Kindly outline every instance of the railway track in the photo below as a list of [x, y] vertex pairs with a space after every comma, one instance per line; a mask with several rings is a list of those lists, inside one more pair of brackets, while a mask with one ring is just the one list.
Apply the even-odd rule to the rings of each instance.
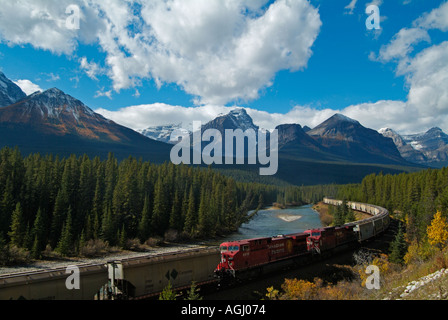
[[[189, 288], [193, 280], [198, 286], [217, 282], [213, 272], [221, 259], [218, 246], [200, 249], [190, 249], [183, 251], [159, 255], [109, 261], [108, 263], [78, 265], [75, 269], [60, 268], [43, 271], [24, 272], [15, 274], [0, 275], [0, 300], [15, 300], [19, 299], [40, 300], [83, 300], [106, 299], [144, 299], [157, 295], [170, 283], [174, 289]], [[389, 214], [386, 209], [373, 205], [355, 202], [347, 202], [352, 209], [365, 212], [372, 216], [367, 219], [346, 225], [356, 228], [361, 242], [377, 236], [385, 231], [390, 223]], [[325, 198], [324, 203], [335, 205], [341, 205], [342, 201], [333, 199]]]

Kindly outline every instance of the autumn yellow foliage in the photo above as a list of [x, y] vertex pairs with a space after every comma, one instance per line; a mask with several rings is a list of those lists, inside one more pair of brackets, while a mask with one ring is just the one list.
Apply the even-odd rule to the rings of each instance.
[[430, 226], [428, 226], [427, 230], [428, 240], [431, 245], [434, 245], [441, 249], [446, 246], [446, 243], [448, 239], [448, 225], [446, 219], [442, 215], [441, 211], [437, 211], [437, 213], [435, 214]]
[[[388, 256], [384, 254], [380, 254], [379, 256], [375, 257], [369, 265], [377, 266], [379, 269], [380, 275], [382, 274], [386, 274], [387, 272], [390, 268], [390, 263], [388, 260]], [[364, 288], [366, 285], [366, 280], [371, 275], [365, 272], [368, 265], [366, 264], [361, 266], [358, 269], [358, 273], [360, 277], [362, 282], [361, 284]]]
[[266, 298], [270, 300], [351, 300], [356, 299], [358, 286], [352, 284], [348, 282], [341, 282], [336, 285], [332, 285], [324, 286], [323, 279], [315, 278], [313, 282], [295, 279], [285, 279], [285, 280], [282, 286], [282, 293], [272, 287], [267, 289]]

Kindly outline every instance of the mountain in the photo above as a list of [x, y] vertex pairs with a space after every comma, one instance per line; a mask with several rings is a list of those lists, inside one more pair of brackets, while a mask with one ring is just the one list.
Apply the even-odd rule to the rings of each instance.
[[425, 163], [429, 165], [436, 166], [442, 166], [447, 164], [448, 158], [448, 135], [439, 128], [435, 127], [424, 133], [409, 135], [404, 135], [402, 136], [405, 142], [409, 144], [416, 150], [422, 153], [426, 158]]
[[379, 133], [386, 137], [391, 138], [396, 146], [400, 153], [403, 158], [410, 162], [415, 163], [423, 164], [427, 162], [426, 156], [419, 150], [415, 149], [412, 145], [407, 143], [403, 138], [403, 137], [393, 130], [389, 128], [384, 128], [379, 130]]
[[0, 146], [18, 146], [22, 152], [56, 153], [66, 155], [71, 153], [107, 156], [109, 151], [114, 152], [117, 157], [126, 157], [131, 154], [140, 157], [157, 161], [164, 161], [169, 159], [169, 146], [163, 143], [154, 141], [130, 129], [117, 124], [96, 113], [80, 101], [56, 88], [52, 88], [44, 92], [37, 92], [20, 100], [15, 103], [0, 109]]
[[316, 159], [325, 160], [334, 160], [334, 155], [330, 154], [328, 150], [311, 137], [307, 133], [299, 124], [284, 124], [276, 127], [278, 131], [278, 141], [279, 151], [283, 156], [290, 157], [311, 159], [318, 160]]
[[307, 133], [330, 152], [339, 157], [347, 161], [361, 163], [401, 164], [407, 163], [400, 154], [397, 148], [391, 139], [385, 137], [376, 131], [363, 126], [357, 121], [340, 114], [336, 114], [316, 127], [309, 131]]
[[147, 137], [154, 140], [159, 141], [166, 143], [173, 143], [170, 141], [171, 133], [175, 130], [185, 130], [186, 133], [190, 133], [187, 129], [183, 129], [181, 124], [169, 124], [167, 125], [157, 126], [147, 127], [149, 128], [143, 130], [139, 130], [138, 132]]
[[[413, 165], [403, 159], [392, 140], [384, 137], [376, 131], [363, 127], [358, 121], [337, 114], [313, 129], [305, 128], [298, 124], [283, 124], [276, 127], [278, 131], [278, 172], [272, 177], [259, 178], [258, 169], [264, 166], [247, 164], [230, 166], [222, 165], [215, 165], [213, 167], [244, 181], [257, 181], [265, 183], [280, 183], [299, 185], [326, 184], [333, 183], [342, 184], [359, 182], [368, 174], [381, 172], [395, 174], [407, 171], [413, 171], [422, 168], [417, 165]], [[221, 115], [203, 126], [202, 131], [209, 129], [217, 129], [224, 136], [225, 129], [240, 129], [244, 130], [251, 129], [258, 130], [258, 128], [244, 109], [236, 109], [226, 115]]]
[[26, 97], [26, 94], [14, 83], [9, 79], [1, 72], [0, 73], [0, 107], [2, 107], [7, 106], [16, 102]]
[[244, 108], [237, 108], [225, 115], [221, 115], [202, 126], [202, 132], [208, 129], [216, 129], [224, 136], [226, 129], [237, 130], [235, 129], [240, 129], [244, 131], [251, 129], [256, 131], [260, 128], [253, 123], [253, 119], [249, 116]]

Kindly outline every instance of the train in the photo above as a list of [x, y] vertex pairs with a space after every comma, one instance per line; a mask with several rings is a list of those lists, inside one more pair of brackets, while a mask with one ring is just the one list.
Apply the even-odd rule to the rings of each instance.
[[[351, 209], [368, 213], [371, 217], [360, 221], [352, 222], [339, 226], [312, 229], [293, 234], [226, 242], [220, 245], [221, 259], [214, 272], [216, 277], [224, 283], [234, 280], [242, 280], [287, 267], [307, 264], [314, 260], [322, 258], [371, 239], [386, 231], [390, 223], [389, 211], [384, 208], [369, 204], [347, 201], [346, 205]], [[324, 197], [323, 203], [338, 206], [342, 205], [344, 201]]]
[[[176, 290], [187, 289], [193, 281], [199, 286], [203, 285], [220, 286], [228, 279], [243, 279], [276, 270], [280, 267], [305, 264], [350, 245], [368, 240], [385, 231], [389, 225], [389, 214], [386, 209], [373, 205], [355, 202], [346, 202], [352, 209], [365, 212], [372, 216], [368, 219], [330, 228], [320, 228], [290, 235], [279, 235], [272, 237], [242, 240], [223, 243], [219, 246], [206, 246], [168, 253], [116, 260], [103, 263], [78, 265], [80, 282], [79, 289], [68, 289], [67, 283], [71, 274], [64, 268], [0, 275], [0, 300], [15, 300], [20, 299], [35, 300], [48, 299], [52, 300], [137, 299], [144, 299], [157, 296], [169, 283]], [[342, 205], [342, 201], [324, 197], [325, 204]]]

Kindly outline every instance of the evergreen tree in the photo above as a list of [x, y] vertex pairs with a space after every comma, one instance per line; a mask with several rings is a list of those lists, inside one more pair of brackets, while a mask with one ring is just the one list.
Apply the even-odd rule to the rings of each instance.
[[72, 211], [70, 206], [67, 214], [67, 218], [63, 226], [60, 242], [59, 240], [56, 250], [58, 252], [63, 256], [67, 256], [71, 254], [73, 250], [73, 239], [73, 232]]
[[12, 220], [11, 224], [10, 231], [8, 234], [10, 238], [10, 243], [18, 247], [22, 247], [25, 234], [25, 232], [23, 218], [23, 214], [20, 202], [16, 204], [16, 208], [13, 213], [12, 216]]
[[180, 200], [178, 191], [176, 189], [175, 193], [171, 210], [169, 223], [169, 227], [175, 230], [181, 231], [183, 227], [182, 215], [181, 200]]
[[162, 236], [167, 228], [167, 220], [169, 219], [167, 203], [167, 196], [161, 176], [160, 175], [156, 183], [154, 194], [154, 203], [153, 212], [151, 220], [151, 226], [155, 233]]
[[33, 227], [32, 234], [34, 236], [34, 240], [31, 252], [32, 257], [35, 259], [40, 259], [42, 255], [42, 251], [44, 250], [46, 245], [45, 236], [45, 226], [44, 217], [41, 209], [39, 208]]
[[393, 242], [391, 243], [390, 250], [389, 260], [394, 263], [401, 264], [405, 261], [403, 259], [407, 251], [407, 243], [406, 243], [402, 225], [400, 222], [399, 226], [398, 231]]
[[149, 238], [151, 230], [150, 228], [151, 222], [151, 216], [149, 200], [149, 196], [146, 196], [144, 202], [143, 209], [140, 222], [139, 225], [139, 238], [141, 242], [145, 241]]
[[208, 236], [213, 235], [214, 232], [212, 223], [211, 219], [211, 215], [209, 207], [209, 200], [210, 196], [209, 193], [204, 190], [201, 193], [199, 209], [198, 210], [198, 229], [199, 233], [203, 236]]
[[103, 218], [102, 225], [102, 231], [101, 238], [105, 241], [112, 245], [114, 245], [118, 242], [116, 236], [117, 232], [115, 226], [114, 218], [112, 212], [112, 211], [109, 205], [105, 205], [104, 208]]
[[186, 215], [184, 227], [184, 230], [188, 235], [193, 236], [195, 232], [197, 220], [197, 216], [195, 200], [194, 192], [193, 187], [190, 187], [188, 206], [188, 209]]

